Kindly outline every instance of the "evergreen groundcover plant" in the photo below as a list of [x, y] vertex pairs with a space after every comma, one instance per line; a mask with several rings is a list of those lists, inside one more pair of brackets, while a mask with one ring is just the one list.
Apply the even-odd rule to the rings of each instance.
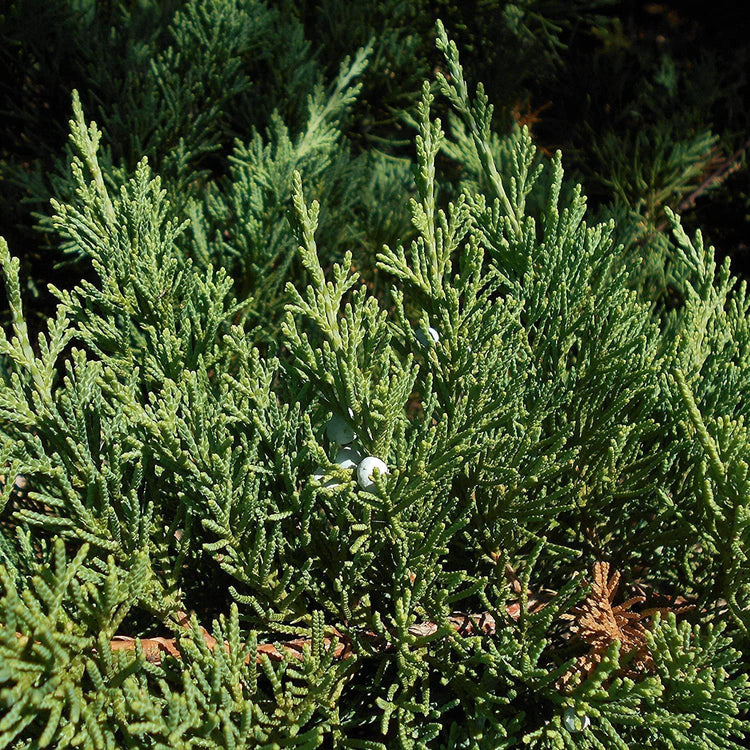
[[[274, 149], [258, 137], [233, 160], [241, 188], [198, 195], [188, 152], [173, 151], [169, 190], [144, 158], [132, 173], [112, 167], [109, 148], [74, 96], [69, 181], [48, 225], [68, 251], [88, 260], [94, 272], [69, 289], [53, 289], [58, 305], [39, 337], [29, 336], [18, 261], [0, 240], [10, 323], [0, 337], [0, 748], [58, 748], [741, 748], [748, 740], [750, 609], [750, 399], [750, 302], [745, 285], [670, 213], [674, 250], [664, 274], [681, 301], [667, 309], [640, 293], [623, 261], [615, 222], [588, 221], [580, 188], [563, 181], [562, 157], [539, 154], [524, 128], [502, 136], [492, 132], [492, 109], [481, 85], [471, 94], [453, 44], [439, 24], [438, 47], [446, 59], [434, 93], [426, 82], [417, 109], [415, 193], [400, 196], [413, 228], [371, 257], [374, 268], [356, 268], [350, 252], [334, 264], [322, 238], [350, 237], [346, 214], [326, 213], [326, 190], [335, 183], [344, 196], [348, 165], [325, 157], [339, 135], [331, 116], [354, 100], [367, 49], [344, 65], [328, 99], [320, 92], [309, 100], [309, 128], [295, 141], [276, 118]], [[284, 315], [270, 337], [236, 291], [250, 288], [255, 312], [286, 279]], [[456, 159], [468, 177], [450, 204], [441, 201], [435, 163], [441, 153]], [[278, 158], [292, 181], [288, 225], [268, 172], [256, 167]], [[255, 243], [226, 254], [214, 251], [223, 217]], [[458, 137], [449, 144], [431, 110], [440, 102], [454, 113]], [[268, 241], [268, 263], [247, 264]], [[295, 254], [279, 253], [289, 225]], [[322, 202], [306, 197], [308, 170]]]

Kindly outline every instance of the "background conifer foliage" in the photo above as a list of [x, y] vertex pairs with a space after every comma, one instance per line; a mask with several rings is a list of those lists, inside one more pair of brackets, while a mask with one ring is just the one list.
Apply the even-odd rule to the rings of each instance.
[[0, 748], [173, 749], [314, 748], [494, 750], [498, 748], [743, 748], [750, 737], [750, 324], [742, 245], [748, 210], [746, 45], [727, 60], [715, 51], [736, 29], [706, 44], [688, 7], [593, 0], [460, 3], [220, 0], [118, 2], [13, 0], [0, 11], [0, 256], [4, 293], [0, 332]]

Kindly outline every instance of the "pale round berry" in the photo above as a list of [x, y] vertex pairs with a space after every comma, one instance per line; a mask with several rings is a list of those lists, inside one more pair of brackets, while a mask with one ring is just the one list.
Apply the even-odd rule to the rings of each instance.
[[313, 479], [317, 481], [322, 483], [324, 488], [330, 488], [339, 484], [335, 478], [330, 478], [325, 481], [323, 481], [327, 475], [327, 473], [325, 469], [319, 466], [317, 466], [312, 475]]
[[567, 730], [572, 733], [585, 731], [590, 725], [590, 718], [586, 715], [579, 716], [574, 708], [567, 708], [563, 717], [563, 721]]
[[368, 456], [361, 460], [357, 468], [357, 480], [361, 488], [367, 490], [374, 486], [373, 474], [374, 470], [378, 470], [380, 475], [389, 474], [388, 466], [379, 458], [372, 456]]
[[[348, 422], [343, 417], [338, 414], [334, 414], [326, 426], [326, 434], [329, 440], [340, 445], [348, 445], [356, 438], [356, 434]], [[350, 416], [352, 416], [351, 410], [349, 410]]]
[[427, 327], [427, 334], [420, 328], [416, 329], [415, 336], [420, 344], [425, 347], [428, 346], [428, 335], [434, 345], [439, 341], [439, 335], [436, 329], [432, 327]]
[[341, 447], [336, 454], [335, 463], [344, 469], [355, 469], [362, 459], [361, 453], [357, 450], [349, 446], [345, 447]]

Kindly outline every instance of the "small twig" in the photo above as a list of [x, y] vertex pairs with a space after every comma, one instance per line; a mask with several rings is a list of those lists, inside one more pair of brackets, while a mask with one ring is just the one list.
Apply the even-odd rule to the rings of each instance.
[[[703, 193], [715, 184], [719, 184], [727, 177], [739, 168], [739, 162], [743, 154], [750, 146], [750, 137], [736, 152], [717, 169], [713, 172], [689, 195], [680, 202], [677, 207], [676, 212], [681, 213], [694, 207], [697, 200]], [[664, 220], [656, 227], [656, 231], [661, 232], [668, 226], [668, 222]]]

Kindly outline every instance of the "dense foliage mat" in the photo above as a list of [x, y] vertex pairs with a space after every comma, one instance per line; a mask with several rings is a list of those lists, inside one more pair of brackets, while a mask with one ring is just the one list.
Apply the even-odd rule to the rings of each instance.
[[[138, 163], [114, 156], [128, 138], [113, 139], [116, 116], [100, 132], [74, 94], [68, 157], [60, 157], [53, 213], [39, 224], [83, 271], [77, 283], [51, 288], [57, 304], [38, 337], [29, 333], [19, 261], [0, 239], [9, 320], [0, 338], [0, 747], [169, 748], [343, 747], [356, 748], [741, 748], [747, 743], [750, 694], [747, 665], [750, 619], [749, 329], [747, 292], [697, 233], [691, 237], [666, 207], [671, 234], [660, 266], [671, 303], [636, 275], [616, 221], [589, 217], [581, 188], [563, 179], [562, 155], [538, 151], [526, 127], [493, 131], [493, 108], [481, 84], [471, 93], [455, 47], [439, 23], [437, 85], [423, 84], [414, 112], [416, 168], [382, 154], [342, 150], [343, 119], [355, 104], [370, 48], [364, 47], [306, 101], [281, 102], [266, 133], [234, 144], [228, 172], [214, 181], [190, 139], [227, 113], [209, 103], [240, 81], [229, 58], [193, 80], [191, 64], [174, 47], [157, 60], [123, 61], [142, 89], [143, 132], [130, 141]], [[242, 2], [187, 3], [178, 19], [194, 57], [231, 37], [246, 55], [262, 46], [268, 18]], [[461, 176], [441, 191], [439, 160], [450, 159]], [[435, 108], [451, 119], [447, 139]]]

